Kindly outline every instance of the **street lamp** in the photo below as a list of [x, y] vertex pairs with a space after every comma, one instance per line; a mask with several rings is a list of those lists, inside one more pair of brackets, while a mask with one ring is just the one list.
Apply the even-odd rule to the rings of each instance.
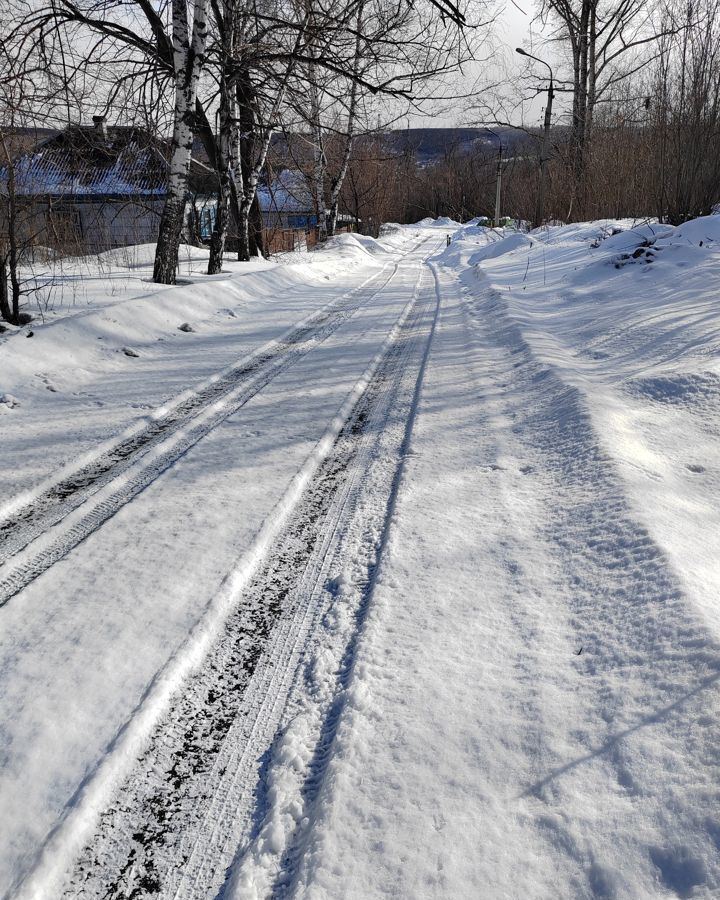
[[542, 224], [544, 213], [545, 183], [545, 167], [548, 157], [547, 153], [548, 149], [553, 97], [554, 97], [553, 74], [551, 67], [547, 62], [534, 56], [518, 46], [516, 53], [529, 58], [546, 66], [550, 73], [547, 102], [545, 110], [543, 138], [542, 143], [540, 161], [540, 180], [535, 213], [535, 225], [538, 226]]
[[501, 194], [502, 172], [502, 140], [500, 135], [491, 128], [486, 127], [485, 131], [488, 131], [498, 139], [499, 148], [498, 155], [496, 183], [496, 195], [495, 206], [494, 227], [499, 227], [500, 223]]

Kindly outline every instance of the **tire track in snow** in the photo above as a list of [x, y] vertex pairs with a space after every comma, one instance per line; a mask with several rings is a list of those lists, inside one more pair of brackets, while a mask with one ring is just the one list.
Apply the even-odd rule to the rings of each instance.
[[[282, 338], [267, 345], [233, 367], [213, 377], [188, 396], [184, 395], [161, 416], [145, 426], [134, 430], [98, 457], [48, 488], [31, 502], [0, 521], [0, 607], [57, 562], [148, 486], [171, 465], [213, 429], [248, 402], [275, 378], [332, 335], [353, 315], [387, 287], [400, 269], [396, 262], [386, 278], [384, 270], [368, 280], [384, 279], [379, 286], [367, 282], [299, 323]], [[405, 257], [414, 253], [426, 242], [425, 238], [405, 253]]]
[[[278, 811], [265, 799], [266, 819], [256, 830], [253, 841], [239, 852], [230, 875], [230, 896], [246, 896], [246, 886], [253, 895], [262, 893], [262, 876], [259, 885], [257, 875], [258, 851], [269, 889], [267, 896], [278, 899], [292, 896], [300, 865], [315, 816], [315, 810], [333, 752], [336, 735], [346, 704], [359, 642], [370, 606], [378, 572], [387, 544], [408, 456], [428, 362], [439, 317], [442, 293], [440, 277], [436, 266], [430, 262], [434, 283], [434, 303], [428, 326], [428, 334], [412, 385], [412, 394], [385, 502], [381, 509], [369, 510], [360, 505], [359, 512], [363, 522], [375, 518], [374, 540], [370, 552], [366, 551], [361, 577], [354, 579], [354, 589], [346, 592], [351, 614], [344, 628], [334, 628], [333, 642], [336, 646], [333, 666], [324, 663], [320, 678], [314, 671], [310, 677], [315, 682], [312, 692], [305, 686], [295, 698], [295, 704], [284, 718], [292, 723], [283, 738], [292, 730], [308, 732], [310, 738], [301, 738], [299, 750], [311, 751], [310, 763], [297, 779], [291, 776], [292, 783], [284, 802], [285, 807], [298, 806], [302, 811], [291, 810], [289, 826], [281, 853], [275, 852], [278, 864], [267, 871], [267, 837], [278, 840], [272, 833], [278, 826]], [[287, 760], [281, 749], [276, 756], [287, 777]], [[263, 789], [272, 792], [274, 786], [266, 774]], [[308, 670], [316, 664], [316, 660], [310, 659]], [[347, 545], [341, 548], [347, 554]]]
[[[204, 851], [192, 848], [207, 838], [218, 821], [228, 829], [250, 826], [259, 755], [270, 745], [287, 690], [298, 676], [298, 661], [323, 611], [312, 603], [332, 601], [332, 591], [326, 591], [321, 540], [340, 541], [359, 494], [377, 487], [369, 471], [370, 462], [393, 471], [392, 436], [402, 435], [407, 406], [407, 379], [414, 356], [423, 345], [423, 321], [429, 304], [412, 299], [361, 383], [348, 398], [333, 435], [342, 437], [326, 446], [296, 492], [310, 485], [304, 504], [262, 574], [245, 590], [256, 566], [285, 519], [273, 529], [252, 563], [241, 563], [241, 574], [231, 573], [222, 612], [211, 625], [204, 624], [201, 649], [190, 648], [178, 656], [193, 659], [175, 675], [159, 676], [161, 702], [149, 698], [151, 713], [139, 712], [120, 734], [109, 758], [70, 806], [68, 820], [59, 825], [36, 869], [20, 887], [19, 897], [61, 896], [61, 873], [88, 837], [87, 824], [116, 798], [102, 818], [98, 834], [81, 859], [66, 897], [122, 897], [167, 894], [172, 879], [182, 875], [205, 882], [209, 865], [216, 884], [221, 884], [239, 836], [230, 830]], [[177, 690], [206, 654], [219, 630], [223, 637], [181, 695]], [[116, 791], [133, 758], [141, 758], [133, 778]], [[149, 752], [142, 754], [154, 726], [172, 703], [171, 712], [154, 734]], [[311, 594], [297, 590], [298, 578], [309, 578], [315, 586]], [[238, 753], [246, 766], [240, 779], [229, 777], [238, 770]], [[326, 454], [328, 459], [311, 483], [310, 478]], [[228, 815], [217, 812], [229, 800]], [[288, 513], [296, 500], [284, 505]]]

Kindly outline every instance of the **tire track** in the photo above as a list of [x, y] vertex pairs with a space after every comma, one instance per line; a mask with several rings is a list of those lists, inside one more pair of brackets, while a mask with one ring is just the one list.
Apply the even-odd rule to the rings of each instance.
[[[151, 423], [141, 431], [122, 440], [99, 457], [50, 487], [44, 493], [0, 523], [0, 607], [57, 562], [154, 481], [164, 471], [213, 429], [248, 402], [275, 378], [332, 335], [352, 316], [387, 287], [400, 269], [396, 262], [393, 268], [378, 286], [365, 284], [300, 324], [283, 338], [237, 365], [177, 404], [163, 417]], [[403, 255], [413, 255], [426, 241], [426, 237]]]
[[339, 589], [331, 574], [349, 560], [367, 585], [387, 526], [388, 507], [402, 459], [437, 302], [435, 292], [422, 287], [429, 271], [423, 266], [413, 302], [386, 353], [280, 539], [271, 558], [252, 581], [209, 656], [179, 695], [113, 807], [105, 812], [92, 842], [80, 857], [65, 898], [214, 897], [221, 887], [238, 844], [250, 838], [262, 819], [267, 798], [261, 783], [263, 762], [282, 723], [289, 697], [306, 676], [304, 665], [310, 648], [320, 639], [325, 617], [332, 611]]

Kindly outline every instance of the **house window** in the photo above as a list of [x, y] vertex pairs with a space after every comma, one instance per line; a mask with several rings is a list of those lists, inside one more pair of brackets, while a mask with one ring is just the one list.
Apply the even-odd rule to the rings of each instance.
[[47, 212], [47, 226], [49, 241], [52, 245], [60, 248], [77, 246], [82, 241], [83, 235], [80, 211], [77, 207], [69, 206], [51, 206]]
[[199, 226], [200, 236], [201, 240], [205, 242], [210, 241], [215, 224], [215, 215], [216, 211], [214, 207], [204, 207], [200, 213]]

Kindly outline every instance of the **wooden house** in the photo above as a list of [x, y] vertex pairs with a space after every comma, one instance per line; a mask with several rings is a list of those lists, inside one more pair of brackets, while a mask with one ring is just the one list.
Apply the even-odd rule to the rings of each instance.
[[[32, 244], [72, 255], [95, 253], [112, 248], [156, 241], [166, 193], [169, 148], [166, 142], [159, 141], [142, 129], [130, 126], [107, 127], [102, 117], [94, 117], [94, 126], [71, 126], [16, 157], [13, 163], [14, 192], [25, 236], [32, 236]], [[194, 158], [191, 167], [183, 240], [194, 244], [209, 238], [214, 220], [217, 178], [213, 170]], [[0, 194], [8, 190], [7, 170], [0, 173]]]

